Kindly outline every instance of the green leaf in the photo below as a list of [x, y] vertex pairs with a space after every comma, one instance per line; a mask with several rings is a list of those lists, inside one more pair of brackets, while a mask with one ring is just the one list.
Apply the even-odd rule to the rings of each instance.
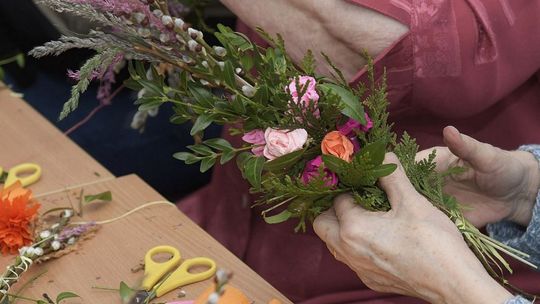
[[136, 293], [136, 291], [128, 286], [125, 282], [121, 281], [120, 284], [119, 292], [121, 299], [123, 303], [129, 303], [129, 302], [133, 297]]
[[35, 303], [40, 304], [50, 304], [46, 301], [42, 300], [37, 300], [37, 302]]
[[241, 172], [243, 177], [245, 178], [244, 171], [245, 165], [248, 160], [254, 155], [248, 152], [242, 152], [237, 156], [236, 161], [237, 165]]
[[300, 149], [302, 150], [295, 151], [287, 154], [265, 163], [264, 165], [264, 169], [271, 172], [276, 172], [286, 170], [298, 162], [302, 157], [305, 151], [304, 149]]
[[267, 104], [270, 98], [270, 91], [268, 87], [269, 86], [263, 85], [259, 87], [258, 87], [254, 97], [253, 98], [254, 101], [259, 103], [262, 104]]
[[131, 77], [123, 82], [124, 86], [132, 90], [137, 91], [141, 90], [142, 89], [142, 85], [138, 84], [140, 83], [138, 82]]
[[334, 84], [325, 83], [318, 86], [332, 93], [337, 95], [341, 98], [342, 104], [345, 107], [342, 111], [343, 114], [359, 122], [364, 125], [367, 123], [365, 116], [364, 109], [358, 97], [354, 95], [351, 91], [345, 88], [338, 85]]
[[208, 146], [217, 150], [222, 151], [226, 150], [230, 150], [234, 149], [230, 143], [226, 140], [221, 138], [212, 138], [214, 139], [209, 139], [204, 141], [203, 143]]
[[220, 160], [220, 164], [224, 164], [231, 160], [236, 155], [236, 151], [232, 150], [227, 150], [229, 151], [224, 151], [222, 155], [221, 156]]
[[288, 220], [292, 215], [291, 211], [285, 210], [280, 213], [272, 216], [266, 217], [264, 214], [263, 217], [266, 223], [271, 224], [276, 224], [284, 222]]
[[233, 99], [231, 103], [234, 110], [235, 111], [241, 114], [245, 114], [246, 112], [245, 104], [244, 101], [245, 97], [242, 95], [236, 95], [234, 99]]
[[174, 154], [173, 153], [173, 157], [179, 160], [183, 161], [187, 164], [193, 164], [199, 162], [201, 158], [200, 158], [193, 154], [188, 152], [178, 152]]
[[59, 302], [65, 299], [72, 298], [80, 298], [80, 296], [72, 292], [63, 292], [59, 294], [58, 295], [56, 299], [56, 304], [59, 304]]
[[386, 148], [387, 144], [385, 140], [378, 140], [363, 147], [359, 153], [354, 158], [359, 159], [366, 157], [370, 160], [370, 164], [375, 166], [383, 163], [386, 152]]
[[214, 157], [208, 157], [210, 158], [205, 158], [201, 161], [200, 168], [200, 172], [203, 173], [207, 171], [211, 168], [213, 167], [216, 162], [216, 158]]
[[16, 58], [17, 65], [22, 68], [23, 67], [25, 66], [25, 58], [24, 54], [21, 53], [21, 54], [16, 55], [15, 60]]
[[378, 178], [390, 175], [391, 174], [397, 169], [397, 165], [395, 164], [383, 164], [379, 166], [371, 171], [374, 176], [374, 177]]
[[197, 117], [197, 118], [189, 134], [193, 136], [200, 132], [205, 130], [212, 122], [212, 117], [209, 115], [204, 114]]
[[186, 147], [199, 155], [206, 156], [215, 154], [210, 148], [204, 145], [190, 145]]
[[341, 172], [347, 171], [347, 170], [350, 166], [350, 164], [343, 160], [335, 156], [331, 155], [322, 155], [322, 159], [325, 166], [327, 168], [331, 171], [339, 174]]
[[264, 165], [267, 160], [263, 157], [251, 157], [245, 164], [244, 169], [244, 173], [246, 178], [255, 189], [260, 189], [261, 184], [262, 180], [262, 173]]
[[84, 196], [84, 203], [87, 203], [85, 204], [95, 201], [103, 201], [108, 202], [112, 201], [112, 195], [111, 191], [106, 191], [101, 193], [93, 195], [88, 195]]
[[209, 108], [213, 108], [214, 102], [213, 104], [214, 96], [207, 89], [195, 86], [189, 86], [189, 90], [197, 102], [205, 107]]
[[236, 87], [235, 74], [234, 68], [231, 62], [226, 60], [223, 72], [224, 81], [229, 87], [234, 88]]
[[186, 123], [189, 119], [189, 118], [182, 115], [176, 114], [169, 118], [170, 123], [175, 124], [182, 124]]
[[240, 58], [240, 62], [245, 72], [248, 73], [252, 69], [254, 65], [254, 61], [252, 57], [248, 55], [245, 55]]

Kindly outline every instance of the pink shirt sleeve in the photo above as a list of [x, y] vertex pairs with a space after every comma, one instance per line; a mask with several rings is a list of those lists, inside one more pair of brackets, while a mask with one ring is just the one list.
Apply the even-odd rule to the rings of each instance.
[[[399, 60], [389, 61], [385, 54], [378, 59], [383, 61], [389, 75], [389, 83], [393, 85], [391, 77], [394, 69], [399, 69], [400, 78], [409, 77], [412, 104], [426, 109], [444, 117], [456, 118], [484, 111], [509, 94], [534, 75], [540, 67], [540, 1], [533, 0], [358, 0], [350, 0], [350, 2], [370, 8], [396, 19], [410, 27], [410, 33], [391, 49], [399, 47], [401, 55], [392, 54]], [[364, 71], [360, 71], [356, 80], [361, 79]], [[406, 80], [400, 79], [398, 83], [405, 84]], [[404, 65], [403, 60], [411, 61]]]

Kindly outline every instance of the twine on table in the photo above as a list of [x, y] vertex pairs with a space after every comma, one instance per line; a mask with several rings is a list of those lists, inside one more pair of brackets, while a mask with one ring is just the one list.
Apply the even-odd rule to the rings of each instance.
[[116, 221], [124, 218], [136, 212], [146, 208], [149, 207], [157, 205], [167, 204], [167, 205], [176, 207], [172, 202], [166, 201], [160, 200], [162, 201], [155, 201], [146, 203], [127, 212], [117, 217], [106, 220], [100, 221], [88, 221], [74, 222], [70, 224], [75, 225], [82, 225], [87, 224], [91, 222], [101, 225], [112, 223]]

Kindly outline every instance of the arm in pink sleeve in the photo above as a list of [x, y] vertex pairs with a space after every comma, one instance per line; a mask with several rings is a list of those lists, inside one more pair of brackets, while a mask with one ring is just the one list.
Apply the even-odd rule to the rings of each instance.
[[418, 0], [411, 0], [411, 26], [414, 49], [414, 94], [421, 104], [428, 105], [435, 97], [441, 101], [437, 106], [440, 111], [451, 115], [456, 99], [467, 105], [464, 109], [471, 113], [483, 111], [509, 94], [533, 76], [540, 67], [540, 1], [518, 0], [440, 0], [436, 1]]

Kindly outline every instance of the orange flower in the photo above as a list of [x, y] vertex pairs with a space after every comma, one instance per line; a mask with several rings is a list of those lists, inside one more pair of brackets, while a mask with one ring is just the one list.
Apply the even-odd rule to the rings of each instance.
[[30, 226], [40, 206], [38, 202], [33, 199], [31, 191], [23, 188], [19, 182], [18, 182], [0, 191], [0, 249], [2, 254], [15, 254], [19, 248], [31, 243], [33, 239]]
[[351, 161], [351, 157], [354, 151], [354, 146], [350, 140], [346, 136], [342, 135], [339, 131], [332, 131], [327, 134], [322, 141], [321, 146], [322, 154], [333, 155], [346, 161], [349, 162]]

